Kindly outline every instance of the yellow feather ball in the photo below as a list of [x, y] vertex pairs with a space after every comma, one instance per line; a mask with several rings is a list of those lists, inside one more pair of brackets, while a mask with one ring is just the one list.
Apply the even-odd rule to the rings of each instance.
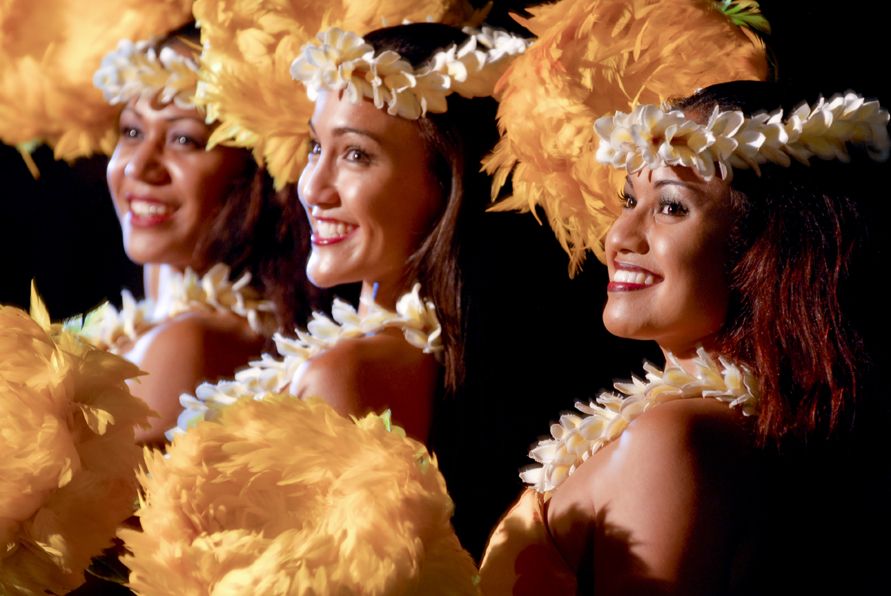
[[137, 485], [135, 473], [141, 453], [134, 440], [134, 425], [146, 423], [149, 409], [129, 393], [124, 381], [138, 373], [136, 367], [122, 359], [95, 348], [51, 323], [37, 300], [34, 319], [19, 309], [0, 306], [0, 487], [0, 538], [4, 547], [0, 557], [0, 594], [63, 593], [83, 583], [83, 572], [94, 555], [110, 544], [117, 525], [132, 514]]
[[131, 569], [130, 586], [139, 594], [475, 594], [477, 572], [470, 556], [461, 547], [449, 522], [454, 507], [434, 460], [422, 445], [390, 425], [387, 417], [370, 415], [358, 421], [342, 417], [322, 401], [301, 401], [287, 395], [269, 395], [262, 401], [241, 401], [223, 410], [219, 420], [202, 422], [175, 439], [166, 453], [147, 452], [145, 472], [140, 476], [144, 495], [139, 513], [143, 531], [123, 530], [119, 532], [132, 554], [122, 560]]

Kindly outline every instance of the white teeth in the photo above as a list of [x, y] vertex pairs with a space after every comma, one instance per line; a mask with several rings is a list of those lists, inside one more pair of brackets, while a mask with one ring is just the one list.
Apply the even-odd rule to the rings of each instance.
[[618, 269], [614, 272], [612, 281], [618, 283], [625, 283], [649, 286], [653, 284], [655, 280], [653, 274], [637, 271], [633, 271], [622, 269]]
[[339, 222], [316, 220], [315, 230], [318, 237], [325, 239], [337, 238], [345, 236], [354, 230], [357, 226], [350, 224]]
[[160, 216], [167, 215], [173, 212], [173, 210], [170, 206], [154, 202], [137, 200], [130, 201], [130, 209], [133, 214], [140, 216]]

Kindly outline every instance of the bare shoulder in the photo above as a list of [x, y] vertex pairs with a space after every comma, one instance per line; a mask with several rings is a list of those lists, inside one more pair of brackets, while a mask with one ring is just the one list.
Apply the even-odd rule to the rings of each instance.
[[701, 398], [677, 400], [660, 405], [646, 412], [632, 422], [620, 438], [612, 457], [632, 459], [628, 462], [646, 466], [648, 462], [657, 465], [680, 459], [703, 463], [719, 455], [722, 459], [728, 457], [749, 457], [752, 452], [752, 442], [747, 424], [739, 412], [714, 399]]
[[392, 329], [374, 335], [342, 340], [331, 348], [311, 358], [304, 366], [291, 390], [301, 398], [320, 397], [344, 414], [363, 415], [370, 411], [392, 410], [395, 420], [414, 436], [420, 438], [426, 437], [430, 408], [438, 380], [438, 365], [434, 357], [421, 351], [407, 343], [399, 330]]
[[[549, 518], [562, 551], [582, 569], [591, 571], [602, 593], [624, 593], [633, 586], [648, 586], [652, 593], [718, 593], [726, 588], [728, 569], [745, 541], [752, 514], [752, 500], [757, 491], [758, 459], [748, 426], [741, 414], [714, 399], [685, 399], [662, 404], [637, 417], [617, 440], [597, 452], [555, 491]], [[600, 543], [598, 555], [592, 555], [593, 545]]]
[[264, 339], [252, 331], [244, 319], [230, 314], [212, 313], [187, 313], [162, 324], [147, 335], [146, 355], [151, 358], [158, 358], [169, 361], [179, 358], [183, 365], [196, 368], [196, 374], [203, 375], [203, 380], [230, 375], [239, 367], [243, 366], [262, 349]]
[[244, 366], [262, 350], [263, 339], [252, 332], [244, 320], [234, 316], [204, 313], [196, 314], [191, 313], [166, 322], [153, 329], [138, 340], [126, 356], [146, 373], [131, 385], [131, 390], [157, 412], [158, 417], [151, 420], [152, 426], [140, 439], [145, 440], [159, 440], [164, 431], [174, 425], [180, 411], [179, 396], [183, 393], [191, 393], [202, 381], [213, 381], [230, 376], [239, 368]]

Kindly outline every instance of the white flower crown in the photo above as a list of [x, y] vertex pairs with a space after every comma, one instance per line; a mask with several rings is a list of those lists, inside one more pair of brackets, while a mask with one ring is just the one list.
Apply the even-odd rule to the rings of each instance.
[[641, 105], [628, 114], [620, 112], [599, 118], [593, 126], [601, 141], [596, 154], [596, 161], [635, 173], [645, 166], [651, 169], [663, 166], [681, 166], [695, 169], [706, 181], [714, 177], [716, 163], [721, 177], [728, 180], [732, 178], [732, 168], [751, 168], [760, 175], [759, 165], [769, 162], [788, 167], [793, 159], [807, 165], [811, 157], [849, 161], [846, 143], [864, 144], [872, 158], [881, 161], [888, 158], [890, 144], [888, 131], [889, 113], [875, 101], [867, 101], [861, 96], [851, 92], [834, 96], [828, 102], [821, 98], [813, 108], [804, 102], [784, 120], [782, 109], [747, 117], [740, 111], [721, 111], [716, 107], [705, 125], [689, 120], [681, 110], [666, 111], [655, 105]]
[[318, 34], [319, 44], [309, 43], [303, 46], [301, 55], [292, 62], [291, 76], [305, 85], [310, 99], [315, 100], [320, 90], [344, 91], [349, 100], [357, 104], [364, 96], [372, 100], [377, 108], [386, 108], [389, 114], [409, 119], [418, 119], [428, 112], [441, 113], [447, 110], [446, 96], [454, 92], [469, 98], [491, 95], [496, 82], [512, 59], [525, 51], [530, 41], [506, 32], [485, 27], [480, 31], [464, 29], [471, 36], [465, 42], [436, 53], [429, 62], [417, 70], [396, 52], [387, 49], [376, 56], [374, 48], [357, 35], [334, 28]]
[[134, 42], [130, 40], [121, 40], [116, 50], [107, 54], [103, 59], [100, 67], [94, 75], [93, 82], [96, 87], [101, 89], [106, 100], [112, 105], [123, 104], [136, 97], [152, 97], [156, 95], [162, 104], [173, 103], [182, 108], [194, 108], [194, 97], [198, 79], [199, 67], [196, 61], [179, 53], [170, 47], [164, 47], [158, 52], [155, 48], [155, 40], [146, 40]]

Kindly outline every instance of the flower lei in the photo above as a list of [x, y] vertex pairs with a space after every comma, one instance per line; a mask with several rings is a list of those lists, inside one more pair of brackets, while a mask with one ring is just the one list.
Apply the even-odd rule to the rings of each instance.
[[491, 96], [496, 82], [513, 58], [525, 51], [530, 41], [505, 32], [485, 27], [480, 31], [464, 29], [471, 37], [459, 46], [454, 45], [435, 54], [426, 65], [417, 70], [396, 52], [387, 49], [376, 56], [373, 47], [353, 33], [333, 28], [318, 34], [319, 44], [308, 43], [303, 46], [301, 55], [292, 62], [291, 74], [294, 79], [303, 82], [310, 100], [315, 100], [321, 90], [341, 91], [355, 104], [365, 97], [372, 99], [378, 109], [386, 108], [389, 114], [409, 119], [418, 119], [428, 112], [441, 114], [447, 110], [446, 96], [454, 92], [468, 98]]
[[416, 284], [411, 291], [399, 298], [395, 313], [372, 302], [365, 302], [366, 313], [362, 316], [348, 303], [335, 299], [332, 308], [332, 319], [316, 312], [304, 331], [296, 329], [297, 338], [289, 338], [277, 333], [273, 338], [280, 356], [263, 355], [259, 361], [250, 362], [250, 367], [236, 373], [234, 380], [200, 384], [193, 395], [181, 394], [180, 402], [184, 409], [175, 428], [167, 432], [170, 439], [205, 419], [217, 419], [220, 410], [244, 399], [262, 400], [268, 395], [286, 391], [302, 365], [314, 356], [333, 347], [342, 340], [369, 335], [387, 328], [400, 328], [409, 344], [427, 353], [438, 355], [442, 352], [441, 327], [432, 302], [420, 298], [420, 284]]
[[793, 159], [807, 165], [811, 157], [849, 161], [846, 143], [864, 144], [873, 159], [880, 161], [887, 159], [891, 145], [887, 128], [890, 114], [875, 101], [867, 101], [861, 96], [850, 92], [833, 96], [828, 102], [821, 97], [813, 108], [804, 102], [784, 120], [782, 109], [746, 118], [741, 111], [721, 111], [716, 107], [704, 125], [690, 120], [679, 110], [666, 111], [654, 105], [641, 105], [628, 114], [621, 112], [599, 118], [593, 126], [601, 141], [596, 154], [596, 161], [635, 173], [645, 166], [652, 169], [662, 166], [680, 166], [695, 169], [706, 181], [714, 177], [716, 162], [722, 179], [732, 178], [732, 168], [750, 168], [760, 174], [759, 164], [770, 162], [788, 167]]
[[561, 416], [559, 423], [551, 426], [552, 439], [541, 440], [528, 455], [541, 465], [522, 471], [521, 479], [539, 492], [547, 492], [555, 489], [592, 455], [620, 436], [632, 421], [651, 408], [665, 402], [689, 398], [714, 398], [733, 407], [740, 407], [745, 416], [756, 414], [759, 395], [758, 381], [746, 365], [737, 365], [721, 357], [716, 362], [703, 348], [699, 348], [693, 362], [694, 372], [688, 373], [671, 353], [667, 354], [667, 366], [663, 372], [648, 362], [644, 364], [647, 383], [633, 376], [631, 383], [617, 383], [613, 386], [626, 397], [607, 392], [587, 404], [578, 402], [574, 405], [584, 416], [568, 413]]
[[157, 95], [162, 104], [174, 103], [181, 108], [187, 109], [195, 107], [194, 97], [198, 81], [199, 69], [197, 62], [191, 58], [180, 54], [170, 47], [165, 47], [157, 51], [154, 46], [154, 40], [133, 41], [125, 39], [119, 42], [117, 49], [107, 54], [95, 74], [93, 80], [94, 85], [102, 91], [106, 101], [112, 105], [123, 104], [136, 97], [153, 97]]
[[[247, 320], [252, 330], [259, 333], [274, 325], [274, 306], [272, 302], [261, 298], [257, 292], [248, 285], [252, 276], [247, 272], [234, 282], [229, 281], [230, 268], [223, 264], [216, 264], [201, 277], [189, 268], [184, 273], [172, 276], [168, 283], [168, 291], [156, 304], [150, 300], [136, 301], [128, 290], [122, 291], [122, 307], [120, 311], [107, 303], [86, 315], [78, 331], [96, 346], [114, 352], [118, 352], [153, 328], [183, 313], [199, 311], [212, 312], [231, 312]], [[77, 320], [67, 325], [77, 330]]]

